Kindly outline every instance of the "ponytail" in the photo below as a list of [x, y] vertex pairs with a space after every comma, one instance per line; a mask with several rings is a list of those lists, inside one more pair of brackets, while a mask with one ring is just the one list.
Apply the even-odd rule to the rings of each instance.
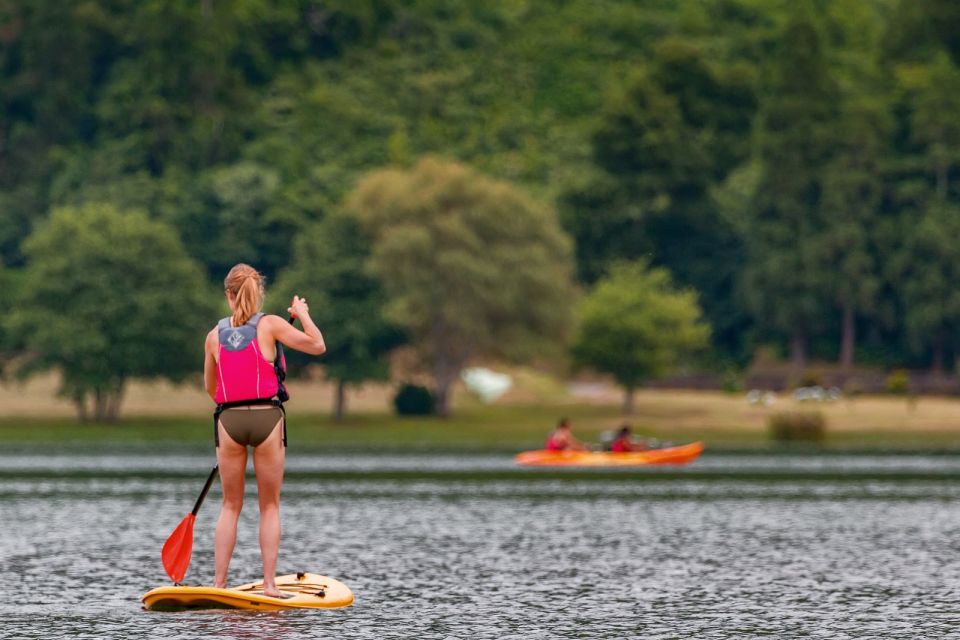
[[234, 300], [234, 313], [232, 317], [233, 326], [238, 327], [247, 323], [253, 315], [260, 311], [264, 296], [264, 277], [252, 267], [246, 264], [241, 263], [234, 266], [230, 271], [224, 281], [225, 290], [233, 294]]

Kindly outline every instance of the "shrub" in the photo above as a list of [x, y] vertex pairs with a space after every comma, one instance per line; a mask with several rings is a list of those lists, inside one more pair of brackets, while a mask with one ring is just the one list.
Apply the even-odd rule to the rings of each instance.
[[909, 377], [907, 371], [898, 369], [891, 372], [887, 377], [885, 383], [885, 388], [888, 393], [896, 395], [906, 395], [909, 390]]
[[736, 370], [728, 369], [724, 371], [721, 383], [722, 389], [724, 392], [731, 393], [739, 393], [743, 391], [743, 382], [739, 373]]
[[826, 433], [826, 420], [822, 413], [815, 411], [795, 411], [791, 412], [780, 412], [772, 414], [767, 421], [771, 437], [778, 442], [807, 442], [820, 443], [824, 440]]
[[404, 384], [398, 391], [393, 401], [397, 415], [432, 415], [435, 411], [435, 400], [433, 395], [430, 390], [423, 386], [410, 384]]

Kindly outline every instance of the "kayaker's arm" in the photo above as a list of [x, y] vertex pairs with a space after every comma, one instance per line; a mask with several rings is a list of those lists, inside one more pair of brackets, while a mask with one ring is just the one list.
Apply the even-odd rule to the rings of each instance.
[[570, 433], [569, 433], [567, 437], [567, 446], [570, 450], [579, 451], [589, 451], [589, 448], [586, 444], [579, 440]]

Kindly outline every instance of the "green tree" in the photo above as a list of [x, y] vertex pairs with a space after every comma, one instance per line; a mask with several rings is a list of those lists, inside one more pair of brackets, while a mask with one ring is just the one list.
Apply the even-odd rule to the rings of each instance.
[[710, 328], [702, 319], [695, 292], [675, 290], [668, 271], [661, 268], [649, 268], [645, 261], [615, 265], [607, 276], [601, 279], [581, 303], [577, 330], [572, 352], [576, 363], [612, 375], [625, 390], [623, 413], [632, 415], [634, 392], [648, 378], [668, 374], [687, 354], [708, 345]]
[[949, 244], [956, 230], [955, 221], [960, 203], [960, 191], [956, 177], [960, 161], [960, 128], [956, 125], [960, 114], [960, 103], [955, 95], [960, 89], [960, 70], [943, 51], [934, 51], [926, 63], [902, 64], [896, 67], [900, 99], [896, 106], [901, 116], [896, 159], [897, 172], [893, 177], [891, 189], [895, 202], [900, 234], [890, 253], [890, 282], [897, 292], [901, 308], [902, 328], [910, 352], [930, 354], [932, 368], [940, 373], [944, 370], [949, 349], [957, 347], [953, 336], [960, 325], [951, 284], [957, 270], [958, 255]]
[[346, 210], [358, 218], [371, 239], [371, 265], [387, 290], [389, 316], [409, 333], [413, 345], [434, 377], [438, 414], [448, 415], [450, 389], [464, 365], [474, 358], [489, 356], [523, 358], [549, 347], [564, 335], [570, 316], [570, 245], [550, 209], [535, 202], [508, 183], [493, 180], [459, 164], [428, 157], [409, 170], [379, 170], [363, 178], [347, 200]]
[[791, 357], [795, 367], [802, 368], [806, 363], [809, 337], [821, 330], [830, 299], [826, 285], [830, 268], [823, 260], [821, 232], [824, 226], [821, 204], [824, 170], [835, 150], [840, 95], [828, 63], [825, 39], [808, 3], [803, 3], [792, 15], [782, 32], [778, 49], [767, 72], [769, 77], [762, 95], [759, 149], [761, 173], [751, 207], [746, 238], [747, 262], [741, 275], [743, 299], [760, 327], [790, 336]]
[[842, 367], [851, 368], [854, 362], [857, 316], [874, 311], [882, 279], [876, 248], [875, 229], [880, 218], [884, 194], [883, 176], [890, 146], [886, 142], [890, 124], [886, 101], [861, 95], [844, 101], [834, 156], [826, 167], [821, 205], [823, 225], [820, 234], [821, 264], [831, 265], [831, 277], [825, 278], [824, 285], [841, 314], [841, 339], [839, 358]]
[[887, 30], [883, 39], [885, 57], [901, 60], [912, 60], [925, 59], [932, 53], [942, 50], [948, 51], [955, 62], [960, 63], [960, 7], [952, 0], [900, 0], [893, 9], [887, 24]]
[[323, 332], [327, 347], [324, 362], [328, 378], [337, 381], [333, 417], [338, 421], [342, 420], [346, 408], [345, 395], [346, 386], [372, 380], [389, 380], [387, 354], [404, 340], [401, 331], [387, 320], [384, 313], [386, 297], [380, 282], [373, 274], [368, 263], [370, 252], [369, 242], [354, 218], [333, 214], [301, 233], [295, 242], [292, 263], [282, 274], [272, 293], [287, 301], [295, 294], [308, 298], [314, 319]]
[[939, 53], [931, 64], [921, 69], [916, 78], [912, 109], [911, 128], [915, 141], [922, 146], [929, 169], [935, 179], [936, 198], [942, 202], [950, 196], [950, 174], [960, 163], [960, 89], [960, 71], [945, 53]]
[[932, 352], [932, 369], [941, 374], [945, 368], [946, 350], [957, 345], [955, 337], [960, 329], [960, 293], [956, 286], [960, 273], [960, 249], [955, 241], [960, 229], [960, 207], [955, 205], [935, 204], [907, 230], [906, 241], [897, 261], [899, 268], [898, 279], [902, 284], [905, 329], [909, 340], [914, 349]]
[[736, 351], [737, 334], [743, 330], [744, 314], [731, 303], [736, 275], [743, 259], [742, 241], [714, 201], [712, 191], [749, 157], [750, 130], [756, 109], [753, 70], [744, 64], [721, 64], [709, 59], [707, 50], [686, 39], [675, 37], [659, 42], [649, 63], [629, 76], [622, 86], [616, 87], [601, 112], [601, 121], [591, 143], [596, 171], [563, 197], [564, 222], [575, 238], [580, 277], [591, 283], [614, 262], [650, 256], [654, 265], [666, 267], [682, 285], [696, 288], [718, 339], [728, 352]]
[[21, 375], [54, 368], [62, 373], [61, 393], [75, 403], [80, 419], [116, 420], [126, 382], [134, 377], [180, 380], [200, 367], [202, 338], [215, 311], [214, 301], [197, 265], [189, 258], [173, 230], [139, 212], [122, 212], [107, 204], [92, 204], [79, 208], [60, 208], [28, 238], [23, 248], [28, 261], [15, 310], [9, 317], [11, 327], [28, 356]]
[[[5, 268], [0, 262], [0, 304], [5, 309], [13, 309], [16, 302], [17, 292], [17, 282], [16, 273], [12, 270]], [[7, 359], [16, 350], [16, 346], [13, 342], [5, 325], [0, 322], [0, 378], [1, 380], [6, 369]]]

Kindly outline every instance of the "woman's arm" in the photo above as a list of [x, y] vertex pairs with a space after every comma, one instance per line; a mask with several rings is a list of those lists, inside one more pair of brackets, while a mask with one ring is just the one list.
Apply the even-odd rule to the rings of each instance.
[[217, 328], [215, 328], [208, 333], [205, 341], [204, 350], [204, 385], [207, 392], [211, 398], [215, 398], [217, 386], [216, 373], [216, 360], [215, 353], [218, 342]]
[[312, 355], [321, 355], [327, 350], [322, 334], [309, 315], [309, 309], [305, 300], [295, 296], [292, 304], [288, 309], [289, 313], [299, 319], [303, 327], [303, 331], [298, 330], [290, 323], [282, 320], [279, 316], [270, 316], [270, 332], [273, 338], [288, 347]]
[[589, 450], [589, 447], [581, 441], [571, 435], [569, 444], [571, 448], [578, 451], [585, 451]]

